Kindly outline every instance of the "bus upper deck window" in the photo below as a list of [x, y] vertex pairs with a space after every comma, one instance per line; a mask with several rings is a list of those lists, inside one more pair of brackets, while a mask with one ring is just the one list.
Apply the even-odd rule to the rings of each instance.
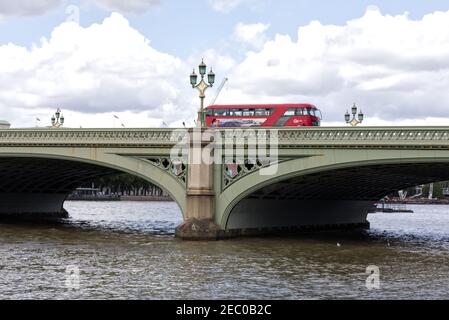
[[215, 109], [215, 111], [214, 115], [217, 116], [226, 116], [228, 114], [228, 110], [226, 109]]
[[255, 116], [270, 116], [271, 114], [271, 109], [257, 108], [259, 109], [255, 109]]
[[242, 116], [243, 112], [243, 110], [241, 109], [232, 109], [231, 115], [234, 116]]
[[243, 109], [243, 116], [254, 116], [255, 114], [254, 109]]
[[304, 114], [304, 110], [301, 108], [297, 108], [296, 111], [296, 115], [299, 116], [303, 116]]
[[206, 112], [207, 117], [208, 116], [212, 116], [213, 114], [213, 109], [207, 109]]
[[284, 116], [294, 116], [295, 114], [295, 109], [291, 109], [293, 108], [289, 109], [285, 112]]
[[320, 110], [318, 109], [311, 109], [312, 115], [318, 118], [322, 119], [322, 115]]

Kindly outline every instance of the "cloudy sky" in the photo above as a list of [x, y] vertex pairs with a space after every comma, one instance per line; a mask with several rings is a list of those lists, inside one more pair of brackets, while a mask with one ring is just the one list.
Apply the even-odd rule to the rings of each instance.
[[126, 127], [181, 126], [183, 121], [192, 126], [199, 103], [198, 95], [189, 85], [189, 73], [204, 58], [217, 74], [217, 87], [209, 90], [206, 102], [212, 100], [219, 83], [226, 76], [229, 80], [216, 103], [286, 103], [307, 102], [319, 106], [324, 116], [324, 125], [342, 125], [344, 112], [355, 102], [362, 108], [367, 117], [365, 125], [449, 125], [449, 2], [445, 0], [276, 0], [14, 0], [0, 0], [0, 119], [8, 120], [15, 127], [39, 126], [49, 125], [51, 116], [58, 107], [62, 109], [69, 127], [118, 127], [123, 123]]

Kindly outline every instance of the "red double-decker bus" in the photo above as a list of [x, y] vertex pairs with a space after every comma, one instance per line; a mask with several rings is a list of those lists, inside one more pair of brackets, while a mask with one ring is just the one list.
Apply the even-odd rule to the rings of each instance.
[[319, 126], [322, 118], [320, 110], [312, 104], [259, 104], [257, 105], [213, 105], [206, 108], [206, 125], [209, 127], [287, 127], [310, 126]]

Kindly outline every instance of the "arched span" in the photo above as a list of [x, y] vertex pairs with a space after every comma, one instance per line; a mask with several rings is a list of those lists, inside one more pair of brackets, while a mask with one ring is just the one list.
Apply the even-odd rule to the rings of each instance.
[[144, 179], [164, 189], [177, 203], [184, 215], [185, 201], [185, 195], [183, 187], [179, 182], [161, 169], [138, 157], [121, 156], [113, 153], [109, 154], [93, 152], [84, 152], [88, 157], [49, 153], [36, 153], [32, 152], [24, 153], [15, 152], [12, 154], [0, 153], [0, 198], [1, 202], [0, 213], [21, 214], [29, 214], [38, 213], [44, 215], [52, 214], [56, 215], [62, 211], [63, 203], [69, 193], [84, 183], [105, 175], [116, 173], [128, 173]]
[[[285, 161], [279, 164], [276, 176], [262, 176], [255, 172], [240, 179], [223, 192], [217, 199], [217, 215], [221, 209], [223, 214], [216, 221], [228, 230], [243, 229], [328, 225], [359, 225], [366, 224], [366, 216], [372, 204], [391, 192], [412, 186], [438, 181], [449, 180], [449, 152], [444, 150], [423, 152], [418, 156], [412, 152], [391, 151], [387, 154], [380, 152], [369, 155], [360, 151], [341, 150], [332, 152], [322, 152], [309, 157]], [[347, 153], [344, 157], [340, 153]]]

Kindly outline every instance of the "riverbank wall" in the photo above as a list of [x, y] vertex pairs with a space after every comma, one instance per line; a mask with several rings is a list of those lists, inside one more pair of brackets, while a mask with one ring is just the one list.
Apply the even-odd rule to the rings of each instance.
[[449, 205], [449, 199], [443, 198], [445, 199], [433, 199], [421, 198], [405, 199], [395, 198], [391, 198], [387, 200], [386, 199], [385, 204], [395, 204], [424, 205], [428, 204], [429, 205]]
[[121, 196], [115, 195], [105, 196], [83, 195], [71, 195], [65, 200], [70, 201], [157, 201], [161, 202], [164, 201], [174, 201], [170, 197], [166, 196]]

